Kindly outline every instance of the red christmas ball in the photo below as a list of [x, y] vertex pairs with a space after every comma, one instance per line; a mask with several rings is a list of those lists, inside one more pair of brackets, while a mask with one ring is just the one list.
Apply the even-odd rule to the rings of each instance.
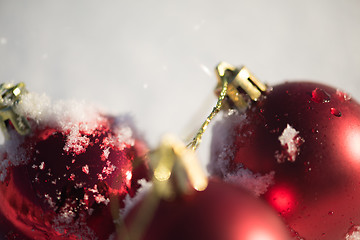
[[115, 230], [114, 219], [119, 217], [119, 208], [123, 208], [123, 200], [128, 193], [132, 197], [139, 187], [138, 180], [143, 178], [148, 179], [148, 169], [143, 157], [146, 151], [146, 146], [142, 140], [137, 137], [132, 127], [124, 121], [110, 116], [103, 115], [96, 111], [91, 111], [81, 117], [81, 121], [71, 114], [67, 114], [62, 111], [35, 117], [31, 114], [32, 110], [23, 114], [28, 115], [32, 130], [32, 134], [25, 136], [19, 136], [15, 130], [9, 130], [11, 138], [4, 143], [1, 150], [1, 174], [2, 180], [0, 184], [0, 212], [6, 222], [20, 234], [32, 239], [107, 239]]
[[[208, 187], [202, 192], [195, 191], [188, 195], [184, 195], [173, 200], [160, 200], [153, 211], [144, 211], [144, 205], [146, 206], [153, 196], [152, 194], [146, 195], [142, 201], [131, 210], [124, 220], [127, 228], [137, 233], [141, 232], [139, 239], [144, 240], [186, 239], [191, 240], [205, 239], [210, 240], [258, 240], [262, 239], [271, 240], [275, 240], [290, 239], [288, 235], [288, 230], [276, 213], [262, 201], [256, 198], [251, 194], [241, 188], [220, 181], [210, 180]], [[148, 221], [139, 221], [139, 219], [147, 219]]]
[[[289, 82], [275, 86], [257, 102], [251, 104], [246, 112], [239, 115], [234, 114], [216, 126], [212, 147], [213, 149], [211, 162], [209, 168], [213, 175], [224, 177], [235, 174], [242, 169], [249, 169], [255, 174], [265, 174], [273, 172], [274, 176], [273, 183], [268, 189], [263, 196], [284, 218], [290, 227], [305, 239], [344, 239], [347, 232], [352, 226], [360, 224], [360, 105], [343, 92], [325, 85], [307, 82]], [[222, 134], [221, 140], [218, 139], [216, 134]]]

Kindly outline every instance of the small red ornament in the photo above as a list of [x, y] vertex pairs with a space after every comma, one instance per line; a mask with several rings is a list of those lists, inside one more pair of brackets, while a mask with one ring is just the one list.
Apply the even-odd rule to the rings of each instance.
[[41, 106], [44, 101], [36, 101], [39, 105], [30, 106], [40, 96], [29, 94], [23, 96], [23, 101], [14, 111], [28, 117], [28, 121], [31, 127], [31, 133], [25, 136], [20, 136], [10, 125], [9, 130], [10, 139], [6, 140], [1, 150], [1, 175], [3, 179], [0, 183], [0, 213], [5, 217], [5, 221], [15, 229], [14, 234], [25, 235], [31, 239], [107, 239], [115, 230], [114, 220], [119, 217], [119, 209], [124, 207], [123, 200], [128, 193], [132, 197], [139, 187], [138, 180], [143, 178], [148, 179], [147, 165], [143, 157], [146, 151], [146, 146], [142, 140], [136, 137], [134, 130], [129, 124], [116, 118], [103, 115], [91, 108], [87, 109], [86, 105], [75, 103]]
[[159, 148], [153, 151], [150, 157], [150, 163], [154, 170], [153, 186], [140, 201], [130, 211], [125, 218], [124, 223], [119, 229], [120, 239], [127, 239], [150, 240], [181, 239], [196, 240], [200, 239], [215, 240], [258, 240], [262, 239], [273, 240], [289, 239], [288, 232], [285, 226], [274, 210], [248, 192], [236, 186], [220, 181], [208, 179], [197, 161], [194, 151], [189, 149], [181, 142], [167, 135], [163, 140]]
[[212, 156], [210, 167], [213, 175], [224, 177], [228, 174], [236, 174], [239, 168], [246, 168], [257, 174], [266, 174], [274, 171], [274, 183], [263, 196], [284, 218], [288, 224], [292, 228], [302, 237], [306, 239], [344, 239], [347, 232], [354, 225], [360, 224], [360, 114], [360, 105], [346, 94], [336, 89], [322, 84], [307, 82], [289, 82], [275, 86], [264, 94], [257, 102], [251, 103], [245, 113], [240, 113], [241, 117], [231, 116], [227, 117], [227, 121], [219, 123], [215, 130], [221, 132], [219, 128], [223, 127], [221, 144], [219, 138], [213, 137]]
[[[215, 180], [210, 180], [207, 188], [203, 191], [199, 192], [194, 190], [191, 194], [184, 195], [172, 200], [160, 200], [154, 211], [150, 211], [150, 216], [139, 210], [154, 196], [148, 193], [140, 204], [136, 205], [125, 219], [126, 225], [128, 229], [132, 229], [136, 233], [141, 232], [139, 240], [164, 240], [171, 239], [176, 240], [180, 239], [195, 240], [203, 239], [212, 240], [281, 240], [290, 239], [287, 229], [275, 212], [261, 200], [257, 199], [248, 192], [236, 186]], [[134, 226], [134, 223], [144, 223], [136, 219], [137, 216], [149, 219], [148, 224]]]

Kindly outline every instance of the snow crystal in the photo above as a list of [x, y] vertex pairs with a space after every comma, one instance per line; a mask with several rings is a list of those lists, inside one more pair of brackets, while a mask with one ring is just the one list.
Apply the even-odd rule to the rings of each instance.
[[75, 218], [76, 214], [72, 209], [72, 207], [68, 204], [66, 204], [61, 210], [59, 214], [58, 213], [58, 218], [59, 222], [68, 224], [72, 223], [74, 218]]
[[9, 130], [9, 135], [11, 139], [11, 141], [5, 141], [2, 146], [1, 144], [0, 147], [0, 181], [4, 181], [6, 177], [7, 173], [7, 169], [10, 165], [17, 166], [25, 163], [28, 161], [27, 156], [25, 149], [21, 147], [21, 145], [24, 141], [24, 137], [19, 135], [15, 130]]
[[109, 205], [107, 204], [111, 201], [110, 200], [109, 198], [105, 198], [103, 195], [99, 194], [95, 195], [94, 196], [95, 201], [99, 204], [100, 203], [104, 203], [105, 205]]
[[91, 192], [94, 193], [99, 193], [97, 186], [97, 184], [95, 184], [93, 189], [91, 188], [87, 189]]
[[118, 239], [116, 233], [112, 233], [114, 234], [111, 234], [107, 240], [117, 240]]
[[82, 168], [82, 170], [85, 174], [89, 174], [89, 166], [88, 165], [84, 165]]
[[242, 123], [246, 121], [246, 114], [239, 114], [237, 110], [236, 112], [232, 110], [227, 113], [219, 112], [220, 117], [220, 121], [216, 121], [212, 130], [212, 134], [213, 136], [211, 146], [211, 159], [208, 165], [208, 171], [213, 174], [222, 175], [226, 175], [228, 170], [229, 161], [235, 157], [231, 149], [232, 143], [228, 141], [228, 137], [229, 133], [233, 133], [233, 127], [237, 124]]
[[60, 233], [62, 238], [70, 237], [76, 236], [77, 238], [75, 239], [90, 240], [96, 240], [98, 239], [95, 234], [94, 232], [86, 223], [82, 218], [84, 216], [80, 215], [80, 216], [77, 220], [69, 222], [67, 218], [68, 216], [64, 218], [64, 215], [59, 214], [54, 220], [53, 218], [53, 225], [54, 229]]
[[250, 171], [250, 170], [241, 168], [234, 174], [228, 174], [224, 177], [224, 181], [229, 182], [242, 187], [249, 190], [251, 192], [256, 196], [259, 196], [263, 194], [267, 191], [268, 187], [273, 184], [275, 172], [271, 172], [267, 174], [262, 175], [260, 174], [255, 174]]
[[132, 138], [133, 134], [133, 129], [127, 126], [126, 127], [122, 126], [124, 127], [116, 128], [115, 131], [116, 135], [113, 141], [115, 140], [116, 144], [117, 147], [121, 150], [130, 145], [131, 146], [133, 146], [135, 142], [134, 138]]
[[[208, 169], [211, 174], [222, 177], [224, 181], [229, 182], [247, 189], [255, 195], [258, 196], [266, 192], [269, 186], [273, 184], [274, 172], [271, 172], [263, 175], [258, 173], [254, 173], [250, 170], [246, 169], [240, 164], [234, 169], [230, 171], [229, 169], [230, 163], [235, 157], [233, 149], [233, 142], [229, 142], [229, 139], [234, 139], [234, 137], [228, 134], [239, 134], [234, 131], [234, 127], [238, 127], [249, 123], [246, 119], [246, 113], [241, 112], [234, 110], [230, 110], [221, 117], [220, 121], [217, 122], [213, 129], [213, 135], [211, 159]], [[246, 140], [252, 133], [245, 130], [242, 137]]]
[[54, 128], [64, 132], [69, 132], [70, 134], [69, 138], [73, 141], [72, 138], [77, 138], [80, 131], [85, 134], [91, 134], [93, 130], [97, 128], [100, 122], [101, 122], [105, 119], [98, 114], [101, 112], [99, 108], [92, 105], [90, 105], [83, 101], [77, 101], [73, 100], [52, 102], [49, 97], [44, 94], [30, 93], [22, 95], [21, 101], [17, 106], [15, 110], [19, 115], [22, 115], [34, 120], [37, 124]]
[[104, 120], [99, 114], [99, 109], [84, 102], [78, 102], [73, 100], [67, 101], [60, 101], [53, 103], [51, 101], [45, 94], [28, 93], [22, 96], [21, 101], [17, 106], [15, 110], [19, 115], [27, 116], [29, 118], [35, 121], [36, 124], [56, 129], [67, 133], [67, 140], [63, 151], [69, 152], [71, 151], [77, 154], [84, 152], [89, 142], [89, 138], [82, 136], [82, 133], [89, 134], [98, 127], [99, 123]]
[[108, 157], [110, 153], [110, 151], [109, 151], [111, 147], [115, 147], [120, 151], [128, 147], [129, 146], [133, 146], [135, 143], [133, 128], [129, 126], [123, 124], [122, 126], [118, 126], [114, 127], [114, 134], [113, 136], [105, 137], [101, 145], [101, 148], [104, 149], [101, 158], [102, 161], [105, 161]]
[[[90, 139], [85, 135], [91, 135], [93, 131], [106, 123], [107, 119], [101, 114], [103, 112], [98, 107], [82, 101], [69, 100], [67, 101], [56, 101], [52, 102], [50, 98], [44, 94], [30, 93], [26, 93], [21, 97], [21, 101], [16, 106], [14, 110], [18, 115], [25, 116], [31, 120], [32, 128], [38, 127], [51, 128], [66, 133], [66, 142], [63, 149], [66, 152], [72, 152], [76, 154], [83, 153], [89, 145]], [[6, 171], [9, 166], [16, 166], [29, 162], [28, 155], [22, 146], [25, 138], [10, 128], [9, 133], [11, 141], [5, 141], [0, 147], [0, 181], [4, 180], [6, 176]], [[120, 150], [126, 147], [134, 145], [136, 136], [135, 135], [132, 118], [126, 115], [115, 118], [114, 135], [110, 140], [110, 144], [117, 147]], [[104, 161], [109, 156], [109, 146], [104, 146]]]
[[131, 198], [129, 194], [127, 194], [124, 200], [125, 206], [123, 209], [120, 209], [120, 217], [122, 218], [126, 216], [135, 205], [143, 199], [143, 198], [149, 191], [152, 187], [152, 183], [151, 182], [147, 182], [145, 179], [141, 179], [137, 181], [140, 185], [140, 187], [133, 198]]
[[116, 170], [116, 166], [112, 164], [111, 163], [109, 160], [106, 162], [106, 166], [103, 167], [102, 173], [105, 174], [105, 178], [104, 179], [106, 179], [106, 177], [110, 175]]
[[7, 159], [1, 159], [0, 162], [0, 181], [4, 181], [6, 177], [6, 170], [8, 166], [9, 168], [10, 163], [11, 162]]
[[49, 194], [45, 194], [44, 196], [47, 201], [47, 202], [51, 207], [55, 207], [56, 205], [52, 198], [51, 198]]
[[292, 156], [295, 152], [296, 153], [297, 148], [294, 142], [294, 138], [300, 133], [297, 131], [292, 127], [288, 124], [287, 123], [287, 127], [283, 130], [282, 135], [278, 138], [282, 146], [283, 146], [287, 145], [288, 151]]
[[73, 173], [71, 173], [69, 177], [69, 181], [70, 180], [74, 181], [75, 177], [75, 174]]
[[269, 186], [273, 184], [274, 172], [272, 172], [263, 175], [259, 173], [254, 173], [248, 169], [243, 168], [241, 164], [236, 171], [230, 173], [228, 169], [230, 160], [233, 159], [234, 155], [232, 150], [230, 146], [225, 146], [223, 150], [219, 156], [219, 160], [216, 164], [212, 164], [212, 167], [220, 171], [223, 177], [224, 181], [237, 185], [249, 190], [251, 192], [256, 196], [260, 196], [266, 192]]
[[44, 94], [33, 94], [29, 93], [22, 96], [22, 101], [17, 105], [16, 110], [19, 114], [20, 115], [24, 115], [34, 120], [38, 123], [43, 122], [47, 119], [50, 114], [51, 116], [51, 101], [49, 97]]
[[286, 159], [292, 162], [296, 161], [296, 156], [298, 155], [300, 150], [300, 145], [305, 141], [299, 136], [299, 132], [294, 129], [293, 127], [288, 124], [287, 123], [287, 127], [283, 130], [282, 134], [278, 138], [282, 147], [283, 147], [284, 151], [275, 153], [275, 157], [276, 157], [278, 162], [281, 163], [285, 161]]
[[45, 163], [43, 162], [41, 162], [40, 166], [39, 164], [39, 169], [42, 170], [45, 168]]
[[347, 101], [351, 100], [351, 96], [348, 94], [338, 89], [336, 91], [336, 95], [340, 100], [341, 101]]
[[103, 151], [101, 156], [101, 160], [103, 161], [107, 160], [110, 154], [110, 147], [106, 147]]
[[345, 240], [360, 240], [360, 226], [353, 226], [349, 231], [346, 236]]
[[88, 146], [90, 142], [90, 140], [89, 138], [85, 136], [81, 136], [79, 129], [72, 129], [72, 131], [67, 135], [67, 139], [66, 143], [63, 148], [64, 151], [68, 153], [72, 152], [78, 155], [86, 151], [86, 149]]

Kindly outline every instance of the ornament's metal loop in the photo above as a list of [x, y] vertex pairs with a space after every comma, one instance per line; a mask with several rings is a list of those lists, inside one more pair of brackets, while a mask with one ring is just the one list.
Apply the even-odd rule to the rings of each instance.
[[[208, 182], [208, 180], [197, 159], [194, 152], [186, 147], [182, 142], [171, 135], [167, 135], [163, 139], [159, 147], [151, 153], [150, 157], [154, 170], [154, 183], [156, 190], [161, 198], [172, 198], [174, 194], [182, 194], [189, 191], [189, 182], [193, 189], [198, 191], [202, 191], [206, 189]], [[172, 186], [175, 184], [176, 182], [176, 186]]]
[[267, 91], [267, 86], [260, 81], [244, 66], [237, 68], [225, 62], [222, 62], [217, 65], [216, 70], [216, 74], [218, 78], [218, 84], [214, 91], [217, 93], [221, 87], [223, 82], [226, 81], [229, 83], [227, 95], [237, 109], [243, 109], [247, 107], [249, 100], [256, 101], [259, 99], [263, 92]]
[[7, 131], [7, 127], [6, 122], [9, 120], [17, 132], [21, 135], [25, 135], [29, 133], [31, 129], [30, 128], [30, 124], [24, 116], [20, 116], [15, 110], [16, 105], [18, 104], [23, 93], [26, 93], [27, 91], [25, 87], [25, 84], [21, 82], [15, 85], [10, 83], [4, 83], [0, 85], [0, 126], [6, 138], [10, 137], [9, 136]]
[[[215, 90], [218, 96], [218, 100], [214, 108], [200, 128], [195, 136], [192, 141], [187, 145], [194, 150], [196, 150], [201, 141], [202, 136], [204, 133], [210, 122], [220, 110], [223, 106], [225, 97], [227, 97], [231, 100], [231, 104], [235, 105], [235, 107], [239, 109], [243, 109], [247, 107], [249, 103], [249, 99], [257, 101], [263, 92], [267, 90], [266, 85], [261, 82], [245, 67], [237, 68], [225, 62], [221, 62], [216, 66], [215, 71], [218, 78], [218, 84]], [[225, 102], [225, 106], [226, 104], [229, 109], [229, 103]]]

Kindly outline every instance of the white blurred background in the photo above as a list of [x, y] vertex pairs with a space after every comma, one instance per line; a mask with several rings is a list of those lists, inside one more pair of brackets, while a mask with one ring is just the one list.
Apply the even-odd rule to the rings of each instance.
[[[152, 147], [156, 146], [162, 134], [172, 132], [183, 138], [199, 127], [217, 101], [213, 93], [216, 82], [213, 70], [218, 61], [226, 61], [235, 65], [246, 65], [259, 79], [271, 85], [286, 80], [314, 80], [333, 85], [348, 92], [355, 98], [360, 99], [360, 0], [321, 0], [283, 1], [252, 0], [238, 1], [224, 0], [212, 1], [184, 0], [180, 1], [160, 0], [117, 1], [113, 0], [45, 0], [21, 1], [0, 0], [0, 82], [25, 82], [30, 91], [45, 93], [54, 99], [83, 99], [106, 107], [107, 111], [117, 114], [126, 113], [133, 115], [136, 124]], [[207, 132], [199, 150], [202, 161], [207, 162], [211, 132]]]

